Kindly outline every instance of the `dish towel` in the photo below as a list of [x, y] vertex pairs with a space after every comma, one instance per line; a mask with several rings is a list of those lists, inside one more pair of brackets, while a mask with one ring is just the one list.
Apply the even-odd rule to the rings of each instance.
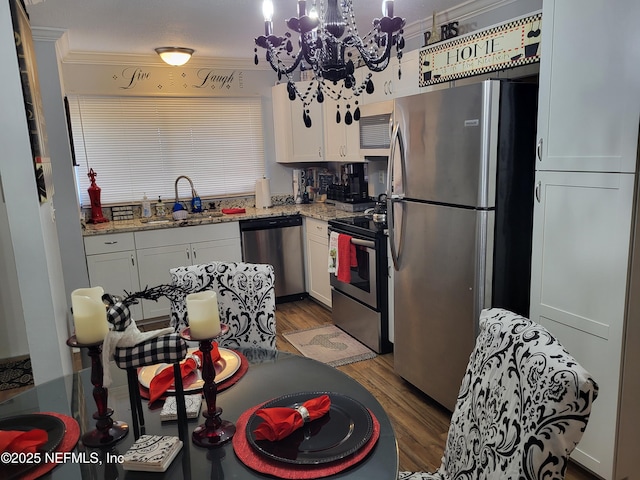
[[[149, 405], [161, 398], [174, 382], [174, 378], [173, 367], [171, 366], [164, 369], [152, 378], [149, 387]], [[197, 369], [201, 367], [202, 363], [202, 353], [198, 350], [189, 355], [180, 365], [182, 379], [184, 379]], [[212, 361], [215, 363], [220, 357], [217, 343], [213, 342], [213, 348], [211, 352]]]
[[328, 268], [328, 272], [335, 274], [337, 270], [338, 252], [338, 239], [339, 233], [331, 231], [330, 235], [329, 244]]
[[338, 280], [349, 284], [351, 280], [351, 267], [357, 267], [356, 246], [352, 242], [351, 244], [352, 237], [345, 234], [338, 234], [338, 250], [337, 255], [338, 259], [337, 264], [337, 273], [336, 275]]
[[254, 430], [255, 440], [263, 440], [276, 441], [285, 438], [308, 422], [315, 420], [325, 415], [330, 410], [331, 402], [329, 395], [323, 395], [306, 401], [301, 405], [296, 408], [282, 407], [276, 407], [260, 409], [256, 410], [256, 415], [265, 420]]
[[38, 449], [48, 441], [48, 435], [46, 431], [42, 429], [33, 429], [29, 431], [15, 431], [11, 430], [5, 431], [0, 431], [0, 452], [29, 453], [36, 453]]

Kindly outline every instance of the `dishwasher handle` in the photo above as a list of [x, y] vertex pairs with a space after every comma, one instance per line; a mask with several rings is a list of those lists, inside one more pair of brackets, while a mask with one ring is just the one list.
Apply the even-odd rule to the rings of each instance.
[[288, 216], [282, 216], [270, 217], [246, 220], [241, 220], [239, 223], [241, 232], [246, 231], [264, 230], [267, 229], [302, 226], [302, 217], [299, 215], [290, 215]]

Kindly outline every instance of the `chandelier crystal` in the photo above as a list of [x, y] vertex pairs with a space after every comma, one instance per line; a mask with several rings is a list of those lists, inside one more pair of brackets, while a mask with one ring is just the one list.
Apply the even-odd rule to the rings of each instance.
[[[375, 87], [372, 80], [372, 72], [381, 72], [388, 66], [394, 47], [398, 59], [401, 59], [404, 46], [403, 30], [405, 19], [393, 16], [394, 0], [383, 0], [382, 7], [383, 17], [374, 19], [371, 30], [362, 38], [358, 34], [352, 0], [314, 0], [308, 14], [305, 0], [297, 0], [298, 16], [286, 20], [288, 28], [299, 35], [296, 53], [291, 32], [287, 32], [282, 36], [273, 35], [272, 19], [274, 11], [272, 0], [263, 0], [263, 14], [265, 22], [265, 34], [255, 38], [255, 64], [259, 64], [257, 46], [266, 49], [266, 59], [281, 81], [286, 76], [289, 99], [293, 101], [297, 99], [303, 102], [303, 121], [307, 127], [311, 127], [312, 121], [309, 112], [309, 106], [314, 100], [321, 104], [326, 96], [337, 101], [342, 100], [347, 101], [344, 122], [349, 125], [360, 117], [357, 97], [364, 93], [373, 93]], [[312, 81], [300, 92], [293, 76], [297, 69], [311, 71]], [[370, 70], [361, 83], [356, 84], [355, 69], [363, 63]], [[335, 120], [340, 124], [341, 116], [338, 110]], [[353, 115], [350, 109], [355, 106]]]

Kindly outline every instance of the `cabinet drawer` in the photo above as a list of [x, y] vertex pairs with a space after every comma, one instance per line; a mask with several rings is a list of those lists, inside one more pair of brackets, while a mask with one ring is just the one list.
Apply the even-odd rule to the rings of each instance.
[[85, 253], [88, 255], [108, 253], [118, 252], [135, 249], [134, 236], [130, 231], [125, 233], [99, 235], [88, 237], [84, 237]]
[[239, 241], [240, 237], [238, 221], [226, 222], [206, 225], [172, 228], [138, 232], [135, 233], [135, 240], [137, 248], [151, 248], [165, 246], [169, 246], [214, 240], [236, 239]]
[[309, 218], [305, 218], [306, 224], [306, 231], [307, 235], [310, 235], [315, 237], [319, 237], [328, 244], [328, 224], [326, 221]]

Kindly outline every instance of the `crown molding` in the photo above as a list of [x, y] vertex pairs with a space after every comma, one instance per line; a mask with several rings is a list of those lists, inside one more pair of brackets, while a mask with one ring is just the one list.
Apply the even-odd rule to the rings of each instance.
[[55, 42], [59, 40], [67, 31], [64, 29], [45, 27], [31, 27], [33, 39], [37, 41], [48, 41]]
[[[435, 21], [436, 25], [440, 25], [454, 21], [463, 22], [468, 19], [472, 18], [503, 7], [516, 2], [519, 0], [468, 0], [460, 4], [445, 10], [439, 12], [435, 12]], [[433, 28], [433, 15], [429, 15], [421, 20], [415, 21], [405, 26], [404, 33], [405, 38], [409, 40], [416, 37], [421, 37], [425, 31], [431, 31]]]

